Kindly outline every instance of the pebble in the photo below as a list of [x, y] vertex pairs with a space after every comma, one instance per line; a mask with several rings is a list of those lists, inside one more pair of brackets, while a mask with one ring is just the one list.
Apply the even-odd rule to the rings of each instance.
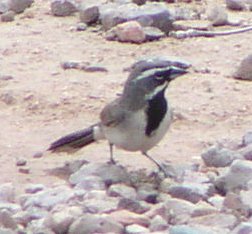
[[246, 8], [245, 4], [243, 0], [226, 0], [226, 5], [228, 9], [232, 10], [241, 11], [246, 9]]
[[14, 202], [15, 198], [15, 188], [13, 184], [11, 183], [5, 183], [0, 185], [0, 202]]
[[125, 231], [126, 234], [140, 234], [147, 233], [150, 231], [145, 227], [141, 226], [137, 224], [134, 224], [126, 226]]
[[211, 21], [213, 26], [222, 26], [227, 24], [228, 22], [228, 15], [225, 8], [222, 6], [216, 4], [216, 5], [211, 5], [207, 11], [207, 19]]
[[24, 167], [19, 167], [18, 171], [23, 174], [29, 174], [30, 172], [30, 168], [26, 166], [22, 166]]
[[149, 204], [143, 201], [138, 201], [137, 199], [121, 198], [119, 201], [118, 205], [118, 209], [126, 209], [130, 211], [135, 213], [140, 214], [144, 213], [150, 209], [150, 208]]
[[214, 145], [201, 154], [201, 158], [202, 158], [206, 166], [211, 167], [224, 167], [228, 166], [236, 159], [241, 158], [241, 155], [236, 152], [222, 147], [223, 146], [218, 145]]
[[34, 194], [45, 189], [45, 186], [42, 184], [28, 184], [25, 188], [25, 192], [27, 193]]
[[137, 194], [134, 188], [131, 187], [123, 184], [113, 184], [115, 185], [111, 185], [108, 190], [108, 194], [109, 196], [118, 197], [118, 196], [121, 197], [135, 200], [137, 196]]
[[250, 222], [243, 222], [241, 223], [235, 227], [235, 229], [233, 230], [231, 234], [248, 234], [252, 233], [252, 223]]
[[156, 215], [152, 220], [151, 218], [149, 229], [151, 229], [149, 230], [153, 232], [158, 231], [163, 231], [167, 229], [168, 228], [168, 224], [166, 220], [162, 217], [160, 215]]
[[23, 158], [18, 158], [16, 162], [16, 166], [25, 166], [27, 164], [27, 160]]
[[81, 182], [78, 183], [75, 187], [78, 189], [82, 189], [86, 191], [91, 190], [105, 190], [105, 184], [102, 179], [101, 177], [97, 176], [88, 176], [84, 178], [83, 178]]
[[242, 146], [249, 146], [247, 145], [252, 144], [252, 131], [249, 131], [245, 133], [245, 134], [242, 138]]
[[54, 16], [60, 16], [62, 17], [69, 16], [76, 12], [77, 10], [77, 8], [74, 1], [72, 0], [52, 0], [51, 3], [51, 11]]
[[9, 3], [9, 10], [11, 10], [15, 12], [16, 13], [21, 13], [27, 8], [31, 6], [34, 1], [35, 0], [10, 0]]
[[[15, 12], [11, 10], [9, 11], [8, 11], [2, 14], [1, 17], [1, 21], [4, 22], [10, 22], [14, 21], [15, 17]], [[1, 81], [1, 77], [0, 79]]]
[[225, 193], [229, 191], [234, 191], [244, 189], [246, 189], [247, 185], [247, 184], [252, 178], [252, 162], [247, 160], [235, 160], [231, 165], [227, 172], [223, 175], [219, 176], [215, 182], [216, 187], [221, 193]]
[[17, 225], [11, 214], [8, 210], [0, 210], [0, 226], [3, 227], [14, 230], [17, 228]]
[[158, 192], [156, 189], [155, 190], [151, 184], [143, 184], [145, 185], [141, 185], [138, 189], [137, 192], [137, 196], [139, 200], [143, 200], [149, 203], [155, 204], [157, 202]]
[[239, 66], [235, 72], [234, 74], [234, 78], [244, 80], [252, 80], [252, 54], [250, 54], [242, 60]]
[[92, 5], [90, 6], [82, 6], [80, 10], [79, 9], [79, 14], [80, 22], [84, 23], [88, 25], [92, 24], [97, 22], [99, 18], [99, 7], [96, 5]]
[[113, 234], [122, 233], [124, 228], [121, 224], [120, 224], [116, 222], [112, 219], [108, 217], [99, 215], [83, 214], [82, 217], [73, 222], [70, 228], [68, 233], [70, 234], [85, 233], [115, 233]]
[[43, 157], [43, 152], [38, 152], [40, 151], [36, 152], [33, 154], [33, 158], [39, 158]]

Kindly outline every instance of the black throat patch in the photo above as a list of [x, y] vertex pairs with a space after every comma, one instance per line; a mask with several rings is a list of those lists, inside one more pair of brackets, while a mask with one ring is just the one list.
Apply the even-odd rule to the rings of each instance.
[[148, 106], [146, 111], [147, 117], [147, 125], [145, 130], [145, 134], [148, 136], [150, 136], [154, 130], [155, 131], [158, 128], [165, 115], [167, 111], [167, 104], [166, 100], [164, 96], [165, 89], [158, 93], [151, 99], [148, 102]]

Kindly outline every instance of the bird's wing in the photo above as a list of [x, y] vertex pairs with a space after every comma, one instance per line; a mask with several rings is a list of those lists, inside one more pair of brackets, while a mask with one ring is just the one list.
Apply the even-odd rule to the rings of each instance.
[[116, 100], [112, 102], [105, 106], [100, 115], [100, 117], [102, 125], [104, 125], [108, 127], [114, 127], [121, 123], [125, 118], [125, 109], [121, 107], [119, 103], [120, 101], [121, 100], [117, 99]]

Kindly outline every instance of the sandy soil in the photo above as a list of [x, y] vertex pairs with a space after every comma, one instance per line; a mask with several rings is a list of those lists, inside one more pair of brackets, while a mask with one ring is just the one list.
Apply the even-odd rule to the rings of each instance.
[[[252, 96], [252, 83], [248, 82], [235, 80], [230, 76], [237, 67], [240, 61], [252, 51], [252, 32], [224, 37], [210, 38], [194, 38], [182, 40], [167, 38], [160, 41], [137, 45], [106, 41], [102, 36], [91, 28], [84, 32], [73, 31], [78, 21], [77, 16], [61, 18], [50, 16], [49, 0], [38, 0], [28, 12], [17, 17], [13, 23], [0, 23], [0, 66], [2, 75], [12, 75], [14, 79], [6, 81], [0, 81], [0, 120], [1, 126], [0, 149], [0, 183], [11, 182], [17, 184], [17, 189], [21, 189], [25, 183], [43, 183], [50, 186], [56, 183], [62, 182], [59, 178], [48, 175], [45, 170], [61, 165], [68, 160], [73, 160], [82, 158], [95, 161], [107, 161], [109, 157], [109, 149], [106, 142], [100, 142], [84, 149], [72, 155], [60, 154], [45, 154], [41, 159], [33, 159], [33, 154], [46, 148], [50, 142], [63, 135], [90, 125], [98, 120], [99, 112], [106, 103], [112, 100], [121, 92], [127, 73], [123, 71], [139, 58], [144, 56], [159, 55], [178, 56], [191, 62], [194, 68], [200, 70], [209, 69], [211, 73], [197, 73], [192, 70], [190, 74], [173, 82], [168, 91], [169, 100], [179, 117], [174, 123], [162, 142], [149, 153], [159, 161], [169, 160], [174, 163], [189, 162], [201, 162], [200, 157], [201, 152], [211, 145], [217, 142], [224, 142], [235, 141], [239, 143], [244, 133], [252, 128], [252, 110], [251, 106]], [[115, 153], [117, 160], [130, 168], [146, 168], [153, 169], [154, 165], [139, 153], [130, 153], [117, 149]], [[96, 72], [92, 73], [76, 70], [62, 70], [60, 62], [74, 60], [101, 64], [108, 69], [108, 73]], [[31, 173], [27, 174], [19, 173], [16, 164], [16, 158], [26, 158]], [[249, 13], [239, 13], [239, 17], [246, 19]], [[8, 105], [3, 101], [7, 99], [11, 102]]]

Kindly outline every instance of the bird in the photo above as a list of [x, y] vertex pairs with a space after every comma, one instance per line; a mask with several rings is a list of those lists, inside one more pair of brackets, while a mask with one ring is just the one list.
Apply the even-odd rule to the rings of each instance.
[[188, 72], [185, 68], [165, 63], [140, 63], [132, 69], [125, 83], [122, 94], [104, 107], [100, 113], [100, 121], [84, 129], [74, 132], [62, 137], [50, 144], [48, 151], [55, 152], [65, 152], [72, 153], [92, 143], [104, 139], [108, 141], [110, 150], [110, 162], [115, 164], [113, 153], [113, 146], [129, 151], [139, 151], [156, 165], [162, 171], [166, 174], [166, 171], [163, 166], [150, 156], [148, 151], [159, 143], [166, 133], [172, 121], [172, 111], [165, 94], [165, 92], [171, 81], [178, 77], [182, 76]]

